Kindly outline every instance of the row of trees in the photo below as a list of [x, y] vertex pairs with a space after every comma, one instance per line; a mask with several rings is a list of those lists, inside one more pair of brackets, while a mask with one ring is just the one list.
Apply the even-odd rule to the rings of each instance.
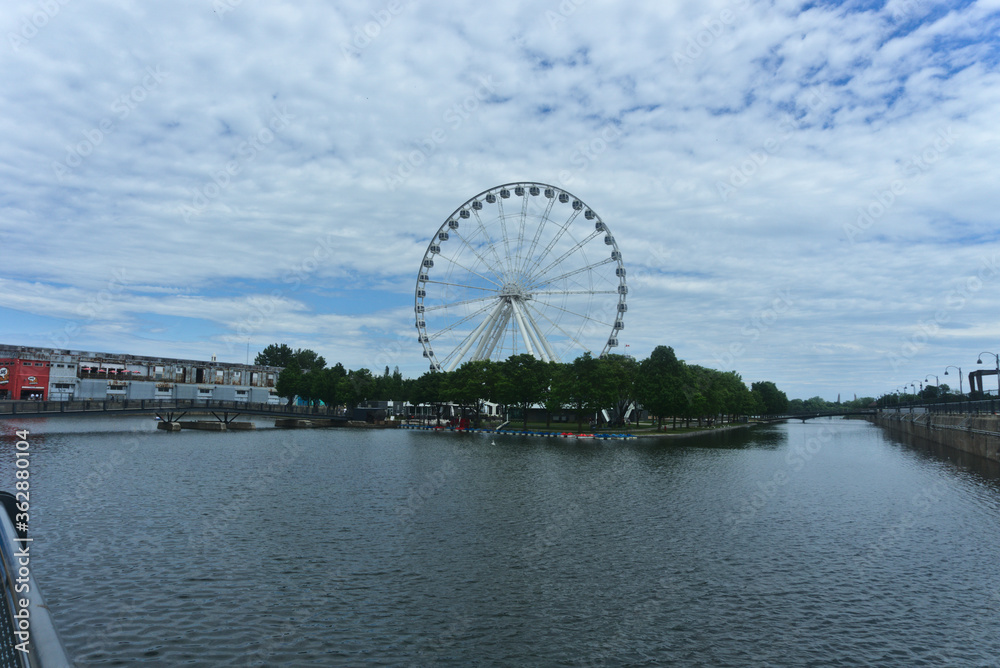
[[274, 344], [257, 356], [256, 363], [285, 366], [275, 387], [280, 396], [333, 405], [355, 405], [371, 398], [432, 405], [451, 403], [461, 406], [464, 413], [478, 418], [486, 401], [518, 409], [526, 426], [529, 407], [542, 404], [549, 414], [570, 411], [580, 425], [592, 415], [607, 410], [614, 424], [623, 425], [630, 407], [638, 403], [663, 423], [665, 419], [703, 422], [716, 416], [779, 414], [788, 411], [788, 398], [771, 382], [758, 382], [748, 388], [735, 371], [723, 372], [678, 360], [672, 348], [660, 345], [642, 362], [621, 354], [595, 358], [587, 353], [568, 363], [544, 362], [524, 353], [501, 361], [468, 361], [452, 372], [428, 372], [416, 379], [404, 379], [397, 368], [375, 377], [367, 368], [349, 372], [339, 363], [327, 369], [324, 359], [311, 351], [292, 350], [283, 344]]

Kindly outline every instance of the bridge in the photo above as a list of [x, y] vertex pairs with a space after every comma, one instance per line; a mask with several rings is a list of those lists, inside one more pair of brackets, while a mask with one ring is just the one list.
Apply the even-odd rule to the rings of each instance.
[[255, 415], [282, 418], [322, 419], [347, 422], [348, 418], [338, 412], [335, 407], [321, 406], [297, 406], [204, 399], [148, 400], [127, 399], [123, 400], [45, 401], [0, 401], [0, 420], [7, 419], [46, 418], [121, 415], [156, 415], [169, 422], [178, 421], [188, 413], [211, 414], [218, 420], [227, 424], [240, 415]]
[[807, 420], [820, 417], [835, 417], [842, 416], [846, 417], [855, 416], [859, 416], [876, 415], [876, 409], [843, 409], [845, 410], [823, 411], [775, 416], [766, 416], [761, 419], [762, 422], [779, 422], [794, 419], [799, 419], [804, 422]]

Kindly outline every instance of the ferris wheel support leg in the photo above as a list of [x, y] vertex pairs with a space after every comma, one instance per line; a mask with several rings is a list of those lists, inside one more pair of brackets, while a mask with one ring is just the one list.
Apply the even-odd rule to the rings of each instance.
[[533, 347], [532, 338], [529, 333], [523, 319], [517, 304], [512, 301], [511, 303], [513, 314], [514, 316], [529, 354], [533, 356], [537, 356]]
[[[472, 360], [480, 360], [484, 359], [484, 352], [494, 338], [496, 330], [500, 327], [508, 308], [506, 304], [501, 303], [498, 309], [495, 309], [491, 315], [487, 326], [480, 336], [478, 344], [472, 355]], [[491, 352], [486, 352], [487, 358]]]
[[503, 307], [503, 302], [501, 301], [496, 306], [490, 316], [485, 319], [465, 342], [453, 360], [448, 366], [447, 371], [454, 371], [473, 345], [479, 338], [490, 323], [494, 322]]
[[551, 361], [548, 354], [537, 338], [538, 334], [535, 330], [534, 323], [530, 316], [522, 306], [518, 303], [512, 300], [512, 306], [528, 350], [530, 354], [547, 362]]
[[479, 359], [485, 359], [491, 357], [493, 353], [500, 341], [510, 321], [511, 315], [511, 311], [508, 305], [504, 310], [499, 321], [495, 325], [494, 330], [491, 334], [488, 345], [483, 350], [483, 356]]
[[531, 316], [532, 309], [526, 305], [525, 310], [526, 314], [535, 330], [538, 338], [551, 360], [556, 360], [557, 358], [549, 343], [542, 333], [535, 320]]

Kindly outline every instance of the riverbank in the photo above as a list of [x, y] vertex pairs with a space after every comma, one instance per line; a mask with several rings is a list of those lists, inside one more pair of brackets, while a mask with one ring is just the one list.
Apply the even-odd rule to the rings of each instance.
[[938, 446], [943, 446], [995, 461], [1000, 461], [1000, 416], [979, 414], [971, 415], [946, 415], [923, 413], [919, 414], [884, 412], [870, 418], [873, 423], [884, 428], [895, 437], [902, 436]]

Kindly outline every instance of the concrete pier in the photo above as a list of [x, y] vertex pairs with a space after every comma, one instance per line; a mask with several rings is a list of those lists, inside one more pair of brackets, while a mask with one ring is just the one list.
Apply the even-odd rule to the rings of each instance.
[[185, 421], [179, 423], [183, 429], [192, 429], [210, 431], [226, 431], [226, 424], [219, 421]]
[[160, 421], [157, 425], [157, 430], [176, 431], [180, 431], [182, 427], [180, 422]]

